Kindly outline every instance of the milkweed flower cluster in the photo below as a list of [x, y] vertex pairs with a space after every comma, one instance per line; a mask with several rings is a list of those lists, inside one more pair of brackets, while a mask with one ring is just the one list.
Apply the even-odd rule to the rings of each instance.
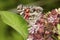
[[27, 21], [29, 26], [28, 31], [29, 31], [29, 35], [27, 39], [28, 40], [54, 40], [54, 37], [53, 39], [52, 35], [55, 36], [56, 35], [57, 37], [58, 33], [57, 30], [58, 32], [57, 24], [60, 24], [60, 8], [58, 9], [53, 9], [52, 11], [47, 13], [48, 14], [43, 14], [42, 11], [43, 13], [43, 8], [38, 6], [27, 6], [19, 5], [17, 8], [18, 13]]

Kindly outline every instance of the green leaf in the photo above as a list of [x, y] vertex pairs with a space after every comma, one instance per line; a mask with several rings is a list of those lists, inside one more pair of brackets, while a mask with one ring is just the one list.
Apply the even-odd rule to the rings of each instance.
[[25, 39], [21, 36], [23, 35], [20, 35], [17, 31], [13, 29], [9, 26], [4, 23], [1, 19], [1, 15], [0, 18], [0, 40], [23, 40]]
[[18, 32], [14, 31], [12, 32], [13, 38], [13, 40], [24, 40], [24, 39]]
[[60, 36], [60, 25], [58, 24], [57, 28], [58, 26], [58, 33]]
[[6, 24], [2, 22], [1, 17], [0, 15], [0, 40], [5, 40], [5, 36], [4, 35], [6, 26], [8, 26]]
[[1, 12], [1, 17], [4, 23], [5, 23], [9, 25], [22, 35], [24, 39], [26, 39], [28, 35], [28, 31], [27, 28], [28, 30], [27, 22], [20, 16], [14, 13], [6, 11], [1, 11], [0, 14]]
[[59, 33], [58, 39], [60, 40], [60, 24], [58, 24], [57, 28], [58, 26], [58, 35]]

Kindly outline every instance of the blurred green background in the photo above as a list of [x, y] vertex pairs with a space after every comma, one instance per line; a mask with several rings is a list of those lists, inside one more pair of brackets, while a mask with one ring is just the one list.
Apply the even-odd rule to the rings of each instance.
[[[60, 6], [60, 0], [0, 0], [0, 11], [3, 11], [1, 10], [6, 11], [7, 10], [8, 11], [12, 11], [13, 13], [14, 10], [17, 11], [15, 10], [16, 8], [19, 4], [28, 5], [35, 5], [43, 7], [44, 11], [45, 12], [49, 11], [55, 8], [59, 8]], [[22, 36], [15, 30], [8, 25], [4, 23], [1, 19], [1, 16], [0, 19], [0, 40], [24, 40]]]
[[44, 9], [44, 11], [48, 11], [52, 9], [60, 7], [60, 0], [0, 0], [0, 10], [8, 10], [14, 8], [18, 7], [16, 6], [20, 4], [29, 5], [35, 5], [42, 6]]

